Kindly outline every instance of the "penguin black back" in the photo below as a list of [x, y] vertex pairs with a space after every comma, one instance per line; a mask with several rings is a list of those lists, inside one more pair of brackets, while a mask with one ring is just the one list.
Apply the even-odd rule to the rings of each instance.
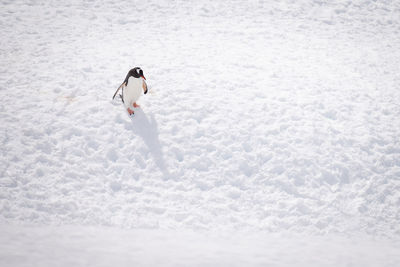
[[132, 77], [137, 78], [144, 77], [143, 72], [143, 71], [140, 67], [136, 67], [132, 69], [128, 72], [128, 73], [124, 81], [126, 87], [128, 84], [129, 77], [134, 76]]

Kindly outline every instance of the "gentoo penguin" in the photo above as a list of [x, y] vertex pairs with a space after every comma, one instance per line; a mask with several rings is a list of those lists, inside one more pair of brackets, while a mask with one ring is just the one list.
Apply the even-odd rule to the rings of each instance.
[[140, 98], [143, 89], [144, 94], [148, 92], [147, 87], [146, 80], [144, 76], [143, 71], [140, 67], [135, 67], [129, 71], [124, 81], [118, 89], [113, 98], [114, 98], [119, 89], [122, 88], [122, 95], [120, 95], [124, 104], [130, 116], [134, 114], [133, 108], [141, 107], [135, 102]]

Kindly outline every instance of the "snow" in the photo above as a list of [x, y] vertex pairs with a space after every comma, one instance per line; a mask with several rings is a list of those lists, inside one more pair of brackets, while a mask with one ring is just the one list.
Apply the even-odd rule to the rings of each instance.
[[[123, 230], [114, 228], [82, 227], [71, 226], [53, 227], [34, 227], [24, 228], [12, 226], [6, 226], [1, 236], [5, 242], [0, 247], [0, 265], [5, 266], [32, 266], [32, 262], [39, 266], [189, 266], [265, 266], [267, 262], [269, 266], [396, 266], [398, 259], [399, 242], [394, 245], [386, 240], [361, 237], [353, 237], [350, 243], [348, 238], [328, 235], [323, 237], [256, 233], [246, 233], [246, 235], [228, 234], [213, 232], [175, 231], [167, 230]], [[37, 255], [47, 255], [42, 257]]]
[[[1, 146], [0, 161], [0, 266], [27, 266], [34, 261], [39, 266], [108, 266], [117, 261], [123, 266], [266, 266], [400, 266], [400, 71], [400, 1], [394, 1], [174, 1], [103, 1], [2, 1], [0, 23], [0, 115]], [[119, 99], [110, 100], [130, 69], [136, 66], [143, 68], [150, 91], [139, 99], [140, 106], [130, 118]], [[131, 256], [130, 251], [140, 249], [140, 253]]]

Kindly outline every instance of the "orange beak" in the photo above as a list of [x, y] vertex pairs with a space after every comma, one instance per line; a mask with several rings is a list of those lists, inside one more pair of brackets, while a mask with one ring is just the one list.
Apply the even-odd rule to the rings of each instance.
[[141, 77], [145, 80], [147, 79], [142, 75]]

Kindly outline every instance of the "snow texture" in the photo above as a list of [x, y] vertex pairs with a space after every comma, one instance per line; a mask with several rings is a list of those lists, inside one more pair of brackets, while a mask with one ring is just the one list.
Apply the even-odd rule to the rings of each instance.
[[[1, 1], [0, 31], [0, 139], [0, 226], [0, 266], [22, 266], [36, 260], [40, 266], [55, 266], [53, 255], [60, 255], [58, 266], [72, 266], [65, 258], [78, 252], [71, 250], [67, 253], [62, 248], [95, 246], [90, 255], [117, 252], [119, 256], [143, 243], [145, 253], [134, 259], [124, 256], [123, 266], [139, 263], [143, 266], [161, 266], [160, 262], [148, 260], [153, 247], [159, 253], [162, 242], [171, 239], [170, 231], [177, 233], [176, 248], [182, 252], [168, 256], [168, 248], [159, 254], [159, 261], [174, 257], [171, 266], [292, 266], [297, 262], [310, 267], [310, 261], [296, 261], [307, 249], [316, 266], [400, 266], [400, 2], [395, 0], [368, 1], [246, 1], [242, 0], [222, 1], [14, 1]], [[131, 67], [142, 67], [150, 89], [148, 94], [141, 97], [134, 116], [130, 118], [119, 99], [110, 100]], [[282, 233], [300, 235], [314, 243], [303, 248], [298, 238], [274, 236]], [[329, 249], [333, 256], [323, 260], [317, 244]], [[129, 244], [118, 251], [111, 251], [117, 240]], [[232, 234], [235, 243], [211, 233]], [[351, 251], [340, 262], [342, 244]], [[96, 250], [96, 238], [86, 231], [98, 232], [100, 250]], [[204, 231], [216, 245], [209, 248]], [[234, 245], [242, 240], [249, 245]], [[84, 267], [88, 262], [75, 262]], [[240, 250], [239, 257], [230, 257]], [[37, 250], [28, 249], [36, 243]]]

